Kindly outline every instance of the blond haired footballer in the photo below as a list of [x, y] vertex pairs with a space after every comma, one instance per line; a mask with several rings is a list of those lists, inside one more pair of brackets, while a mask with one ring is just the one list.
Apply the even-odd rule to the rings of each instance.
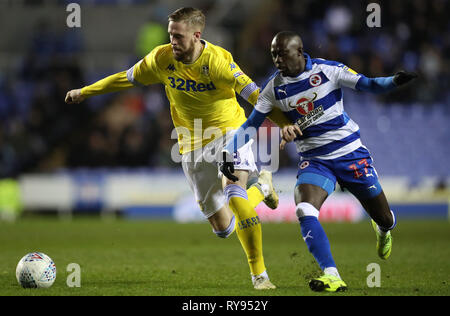
[[[260, 290], [276, 288], [269, 279], [263, 259], [261, 223], [254, 208], [262, 201], [275, 210], [278, 204], [278, 197], [273, 188], [271, 172], [261, 171], [257, 183], [246, 190], [249, 173], [257, 171], [250, 144], [239, 149], [239, 160], [235, 161], [235, 181], [222, 177], [218, 170], [217, 161], [210, 162], [205, 155], [213, 148], [222, 148], [226, 141], [232, 138], [234, 131], [246, 121], [244, 110], [238, 104], [235, 93], [239, 93], [245, 100], [254, 105], [258, 99], [259, 88], [238, 66], [229, 52], [202, 39], [201, 35], [205, 26], [205, 17], [200, 10], [193, 8], [180, 8], [169, 16], [168, 31], [170, 38], [170, 44], [158, 46], [130, 69], [107, 77], [89, 86], [68, 92], [65, 101], [69, 103], [79, 103], [89, 97], [130, 88], [136, 85], [164, 84], [167, 97], [170, 103], [171, 115], [178, 134], [178, 142], [182, 156], [182, 165], [185, 175], [202, 211], [211, 224], [214, 233], [221, 238], [227, 238], [235, 230], [247, 257], [254, 288]], [[290, 123], [280, 111], [274, 110], [269, 117], [282, 128]], [[218, 138], [201, 137], [208, 128], [214, 128], [220, 133]], [[196, 133], [194, 127], [201, 127], [201, 133]]]

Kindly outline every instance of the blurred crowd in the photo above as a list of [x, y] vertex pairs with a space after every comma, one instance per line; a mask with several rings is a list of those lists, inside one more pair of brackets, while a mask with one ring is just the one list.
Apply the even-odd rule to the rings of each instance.
[[[382, 101], [414, 101], [430, 103], [440, 100], [449, 100], [450, 65], [448, 57], [450, 53], [450, 22], [445, 13], [450, 11], [450, 1], [436, 0], [427, 1], [417, 0], [407, 1], [397, 0], [383, 1], [380, 9], [381, 27], [368, 27], [366, 21], [371, 12], [367, 12], [367, 5], [373, 1], [302, 1], [288, 0], [268, 2], [272, 5], [263, 13], [267, 16], [257, 16], [263, 22], [254, 21], [244, 26], [244, 32], [248, 30], [245, 38], [241, 38], [234, 48], [242, 56], [241, 61], [257, 78], [268, 76], [267, 68], [272, 64], [269, 52], [270, 43], [273, 35], [282, 30], [292, 30], [300, 34], [303, 40], [305, 52], [314, 58], [322, 58], [341, 62], [353, 69], [369, 77], [388, 76], [402, 69], [417, 72], [420, 76], [419, 82], [410, 88], [389, 95], [389, 100]], [[236, 33], [240, 25], [236, 25]]]
[[[0, 177], [13, 177], [25, 172], [54, 170], [58, 168], [140, 166], [163, 168], [179, 167], [170, 157], [176, 140], [171, 138], [173, 127], [168, 103], [161, 85], [137, 88], [87, 101], [78, 105], [68, 106], [64, 104], [65, 92], [88, 84], [80, 56], [83, 51], [83, 30], [69, 30], [57, 35], [43, 22], [37, 26], [15, 74], [7, 76], [0, 74]], [[283, 1], [261, 1], [265, 5], [255, 6], [256, 14], [250, 17], [239, 14], [239, 2], [231, 2], [235, 7], [214, 26], [232, 34], [231, 47], [226, 47], [244, 70], [260, 85], [274, 70], [269, 49], [272, 37], [280, 30], [294, 30], [302, 36], [305, 51], [312, 56], [339, 61], [369, 77], [390, 75], [401, 69], [418, 72], [420, 78], [415, 84], [396, 92], [374, 98], [388, 106], [392, 102], [408, 104], [411, 99], [425, 107], [438, 103], [448, 104], [450, 100], [449, 86], [450, 24], [445, 12], [450, 12], [449, 1], [439, 0], [425, 1], [417, 0], [411, 1], [391, 0], [382, 2], [381, 28], [369, 28], [366, 23], [368, 1], [337, 1], [287, 0]], [[281, 166], [295, 166], [296, 159], [282, 151]], [[207, 18], [207, 27], [215, 22], [208, 20], [208, 12], [214, 8], [209, 4], [204, 7]], [[143, 3], [140, 1], [118, 1], [122, 4]], [[136, 58], [134, 48], [130, 48], [130, 59]], [[115, 1], [98, 0], [99, 5]], [[160, 25], [160, 30], [165, 31], [167, 25]], [[251, 108], [242, 104], [248, 113]], [[158, 41], [168, 40], [159, 36]]]

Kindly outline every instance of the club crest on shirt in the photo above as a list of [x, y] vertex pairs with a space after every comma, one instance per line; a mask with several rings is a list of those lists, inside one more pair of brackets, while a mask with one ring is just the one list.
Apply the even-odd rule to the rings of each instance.
[[322, 83], [322, 79], [320, 75], [318, 74], [314, 74], [309, 77], [309, 81], [310, 85], [314, 87], [318, 86]]
[[207, 65], [203, 65], [201, 71], [201, 72], [203, 75], [208, 77], [209, 75], [209, 66]]

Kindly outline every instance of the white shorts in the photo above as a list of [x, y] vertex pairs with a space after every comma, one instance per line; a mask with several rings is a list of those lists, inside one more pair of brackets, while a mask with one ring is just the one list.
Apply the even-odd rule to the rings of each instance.
[[[235, 131], [233, 131], [220, 138], [209, 143], [203, 147], [194, 151], [182, 155], [182, 167], [190, 187], [194, 194], [197, 202], [206, 218], [210, 217], [226, 204], [226, 198], [223, 193], [222, 182], [222, 174], [219, 169], [217, 161], [217, 156], [222, 150], [226, 141], [231, 141]], [[251, 146], [253, 142], [251, 141], [238, 150], [238, 159], [235, 163], [235, 170], [248, 170], [251, 175], [257, 175], [257, 168]]]

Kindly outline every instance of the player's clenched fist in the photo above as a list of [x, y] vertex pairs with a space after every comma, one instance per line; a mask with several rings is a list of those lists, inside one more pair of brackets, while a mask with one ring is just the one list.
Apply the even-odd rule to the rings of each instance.
[[282, 151], [285, 147], [285, 145], [289, 142], [293, 141], [297, 136], [302, 136], [302, 133], [298, 125], [289, 125], [284, 127], [280, 130], [280, 135], [282, 139], [280, 144], [280, 148]]
[[81, 93], [81, 89], [75, 89], [75, 90], [68, 91], [65, 98], [65, 102], [69, 104], [79, 103], [85, 100], [85, 95], [84, 97]]

